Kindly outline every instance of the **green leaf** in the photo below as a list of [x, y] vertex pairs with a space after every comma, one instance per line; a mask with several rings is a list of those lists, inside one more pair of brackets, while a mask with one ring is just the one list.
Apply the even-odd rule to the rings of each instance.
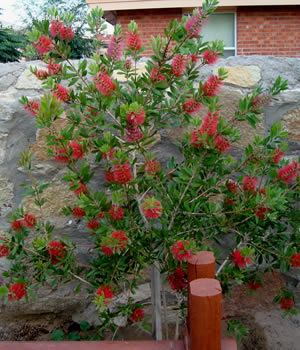
[[50, 336], [50, 340], [51, 339], [55, 341], [63, 341], [64, 339], [64, 332], [62, 330], [58, 329], [58, 330], [53, 331]]
[[0, 297], [2, 297], [8, 295], [8, 288], [5, 286], [0, 286]]

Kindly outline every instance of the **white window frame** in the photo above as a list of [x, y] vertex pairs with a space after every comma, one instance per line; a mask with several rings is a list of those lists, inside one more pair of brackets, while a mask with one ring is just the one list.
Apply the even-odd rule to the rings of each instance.
[[[213, 15], [224, 14], [228, 13], [234, 15], [234, 46], [231, 47], [227, 46], [224, 47], [224, 51], [234, 51], [234, 56], [237, 56], [237, 13], [235, 9], [231, 9], [229, 10], [218, 10], [213, 13]], [[188, 9], [183, 9], [183, 15], [190, 15], [192, 14], [192, 10]]]

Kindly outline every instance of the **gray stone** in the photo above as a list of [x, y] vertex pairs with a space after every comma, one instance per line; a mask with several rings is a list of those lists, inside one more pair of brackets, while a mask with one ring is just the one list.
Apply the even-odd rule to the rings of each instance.
[[11, 211], [13, 196], [14, 198], [13, 191], [14, 186], [12, 182], [10, 182], [8, 178], [4, 177], [0, 177], [0, 216], [5, 216]]
[[[261, 78], [260, 69], [257, 65], [253, 65], [245, 66], [232, 66], [234, 67], [227, 66], [221, 67], [225, 69], [227, 73], [227, 77], [224, 81], [225, 84], [228, 84], [233, 85], [238, 87], [249, 88], [255, 87], [259, 82]], [[216, 67], [214, 71], [215, 76], [218, 72], [218, 70]]]
[[1, 133], [0, 131], [0, 166], [3, 162], [5, 157], [6, 149], [8, 134], [6, 133]]
[[300, 141], [300, 108], [296, 108], [298, 109], [291, 110], [286, 113], [283, 118], [282, 123], [283, 130], [286, 130], [288, 133], [288, 139], [296, 141]]
[[[26, 69], [21, 75], [18, 79], [15, 87], [16, 89], [27, 90], [41, 90], [42, 88], [42, 81], [36, 78], [36, 76], [32, 74], [29, 68], [26, 68]], [[39, 62], [32, 65], [33, 69], [35, 67], [38, 69], [44, 69], [45, 67], [46, 66]]]

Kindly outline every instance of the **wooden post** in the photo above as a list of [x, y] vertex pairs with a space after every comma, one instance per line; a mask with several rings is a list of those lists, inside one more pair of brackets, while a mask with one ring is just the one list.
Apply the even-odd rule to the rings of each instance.
[[189, 283], [189, 340], [190, 350], [221, 350], [221, 315], [222, 289], [218, 280], [206, 278], [201, 278], [193, 281]]
[[158, 262], [155, 262], [151, 267], [151, 290], [152, 312], [152, 335], [155, 340], [162, 340], [162, 332], [161, 309], [161, 286], [160, 271], [160, 267]]
[[188, 282], [201, 278], [215, 278], [215, 258], [213, 252], [207, 251], [201, 251], [194, 255], [189, 259], [188, 260]]

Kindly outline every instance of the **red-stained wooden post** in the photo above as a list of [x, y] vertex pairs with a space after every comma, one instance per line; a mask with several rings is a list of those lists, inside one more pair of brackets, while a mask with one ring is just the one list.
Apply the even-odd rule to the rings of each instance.
[[221, 318], [222, 310], [221, 306], [222, 298], [222, 289], [218, 280], [206, 278], [202, 278], [190, 282], [189, 293], [189, 319], [190, 323], [189, 327], [190, 345], [190, 350], [221, 350]]
[[203, 278], [215, 278], [215, 258], [213, 252], [205, 251], [201, 251], [194, 255], [188, 260], [188, 282], [190, 282], [196, 279]]

